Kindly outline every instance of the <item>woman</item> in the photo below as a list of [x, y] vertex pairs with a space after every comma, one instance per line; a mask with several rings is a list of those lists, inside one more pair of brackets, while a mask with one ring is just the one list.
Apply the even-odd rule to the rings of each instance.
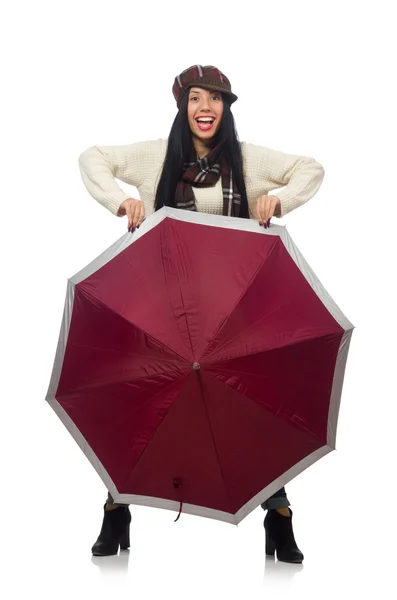
[[[281, 217], [310, 199], [318, 191], [324, 176], [323, 167], [312, 158], [287, 154], [260, 146], [239, 142], [230, 105], [238, 99], [232, 92], [229, 79], [216, 67], [195, 65], [176, 76], [172, 90], [179, 109], [167, 140], [141, 142], [123, 146], [93, 146], [80, 155], [79, 163], [82, 179], [89, 193], [116, 216], [127, 216], [129, 232], [139, 227], [145, 217], [165, 205], [183, 209], [247, 218], [257, 218], [261, 226], [268, 227], [273, 216]], [[266, 552], [272, 555], [277, 549], [277, 558], [286, 562], [302, 562], [303, 555], [296, 544], [292, 528], [292, 511], [288, 508], [290, 504], [283, 487], [260, 506], [267, 512], [264, 522], [266, 533]], [[117, 554], [119, 545], [121, 549], [129, 548], [129, 526], [131, 517], [128, 505], [115, 504], [109, 492], [100, 534], [92, 549], [93, 554], [99, 556]], [[130, 197], [120, 189], [114, 178], [135, 186], [139, 190], [140, 199]], [[277, 196], [268, 194], [273, 188], [284, 187]]]

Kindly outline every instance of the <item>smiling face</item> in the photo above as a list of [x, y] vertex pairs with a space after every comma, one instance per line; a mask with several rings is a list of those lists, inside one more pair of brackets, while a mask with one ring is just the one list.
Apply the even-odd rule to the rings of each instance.
[[195, 86], [188, 91], [188, 107], [187, 112], [189, 125], [193, 135], [193, 139], [206, 146], [211, 146], [210, 141], [218, 132], [221, 124], [223, 113], [223, 100], [221, 92], [215, 91], [211, 91]]

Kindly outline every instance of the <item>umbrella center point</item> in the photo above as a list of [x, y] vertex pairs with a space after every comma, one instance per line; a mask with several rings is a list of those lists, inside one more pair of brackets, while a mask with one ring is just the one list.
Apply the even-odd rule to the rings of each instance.
[[193, 365], [193, 369], [195, 370], [199, 370], [200, 368], [200, 364], [196, 362], [194, 362]]

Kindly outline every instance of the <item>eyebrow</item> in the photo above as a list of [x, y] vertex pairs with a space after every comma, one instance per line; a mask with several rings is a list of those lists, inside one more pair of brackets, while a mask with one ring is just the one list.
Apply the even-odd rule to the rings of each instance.
[[[201, 92], [198, 90], [190, 90], [189, 94], [190, 93], [195, 93], [199, 94]], [[216, 90], [206, 90], [210, 92], [211, 93], [215, 93], [213, 92], [219, 93], [221, 93]]]

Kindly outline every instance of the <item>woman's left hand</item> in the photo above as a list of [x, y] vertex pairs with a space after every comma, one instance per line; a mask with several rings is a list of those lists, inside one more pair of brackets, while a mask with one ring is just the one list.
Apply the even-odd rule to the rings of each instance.
[[259, 197], [257, 201], [257, 205], [256, 210], [260, 225], [266, 228], [270, 225], [270, 221], [273, 216], [279, 216], [281, 213], [281, 204], [280, 199], [276, 196], [266, 194]]

